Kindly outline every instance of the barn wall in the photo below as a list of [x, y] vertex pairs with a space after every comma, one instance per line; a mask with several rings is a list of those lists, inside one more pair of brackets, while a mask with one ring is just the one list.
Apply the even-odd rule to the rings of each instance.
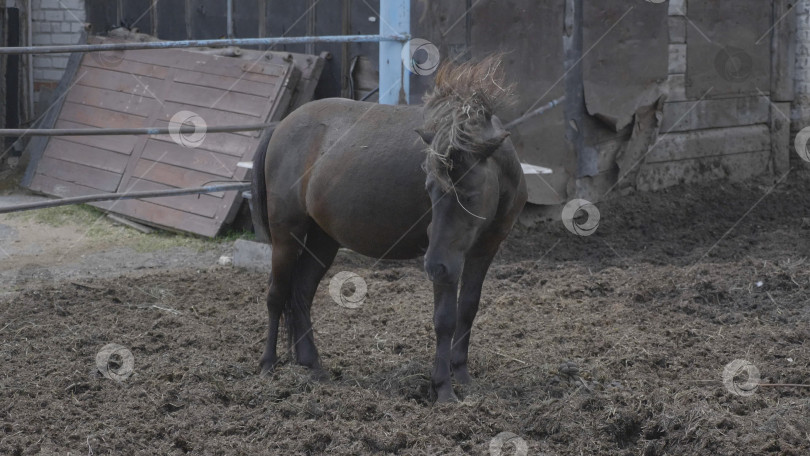
[[[789, 3], [780, 1], [743, 0], [731, 3], [690, 0], [671, 0], [668, 4], [668, 66], [666, 79], [660, 86], [665, 97], [659, 108], [651, 112], [651, 135], [636, 148], [631, 137], [632, 129], [616, 132], [604, 131], [604, 121], [588, 124], [598, 159], [598, 176], [579, 179], [577, 196], [598, 200], [617, 190], [656, 190], [674, 185], [722, 178], [738, 180], [765, 173], [779, 173], [787, 170], [790, 106], [793, 95], [793, 49], [795, 26]], [[620, 170], [623, 161], [629, 154], [630, 163]], [[652, 54], [638, 54], [639, 59], [648, 60]], [[640, 119], [636, 117], [634, 127], [638, 129]]]
[[[518, 89], [515, 105], [499, 114], [507, 122], [566, 93], [568, 102], [515, 128], [512, 138], [523, 161], [552, 168], [554, 175], [529, 177], [531, 203], [555, 205], [577, 196], [599, 201], [615, 191], [660, 189], [672, 185], [718, 178], [740, 179], [786, 169], [790, 104], [793, 97], [793, 48], [796, 22], [788, 0], [740, 0], [733, 2], [707, 2], [703, 0], [671, 0], [662, 3], [644, 2], [569, 0], [562, 2], [527, 0], [480, 1], [468, 0], [413, 0], [412, 5], [412, 35], [436, 43], [444, 61], [481, 56], [491, 51], [505, 50], [507, 70]], [[235, 1], [236, 37], [377, 32], [379, 1], [344, 0], [327, 2], [272, 0]], [[97, 32], [121, 23], [165, 39], [216, 38], [225, 34], [224, 0], [87, 0], [87, 19]], [[350, 96], [350, 88], [359, 85], [365, 95], [376, 78], [377, 43], [288, 46], [289, 51], [332, 54], [318, 90], [318, 96]], [[411, 76], [411, 103], [417, 103], [432, 83], [432, 76]], [[798, 32], [810, 46], [807, 0], [801, 0], [804, 22]], [[360, 56], [354, 83], [350, 84], [349, 66]], [[810, 81], [801, 80], [796, 87], [800, 94], [810, 93]]]

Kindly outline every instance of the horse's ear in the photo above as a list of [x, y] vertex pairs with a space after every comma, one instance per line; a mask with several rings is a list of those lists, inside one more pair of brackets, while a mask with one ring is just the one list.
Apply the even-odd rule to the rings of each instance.
[[419, 128], [418, 127], [415, 131], [426, 145], [430, 146], [435, 136], [435, 133], [429, 132], [423, 129]]

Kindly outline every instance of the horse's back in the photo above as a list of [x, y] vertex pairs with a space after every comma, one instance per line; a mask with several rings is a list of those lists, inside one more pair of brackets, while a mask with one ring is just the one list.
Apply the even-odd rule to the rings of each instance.
[[430, 220], [430, 201], [424, 189], [425, 175], [421, 168], [424, 145], [414, 131], [423, 121], [421, 108], [412, 106], [391, 106], [340, 99], [324, 99], [304, 105], [279, 124], [268, 147], [265, 168], [268, 184], [268, 203], [270, 222], [283, 223], [309, 217], [342, 245], [369, 256], [393, 258], [405, 258], [419, 256], [427, 245], [426, 227]]

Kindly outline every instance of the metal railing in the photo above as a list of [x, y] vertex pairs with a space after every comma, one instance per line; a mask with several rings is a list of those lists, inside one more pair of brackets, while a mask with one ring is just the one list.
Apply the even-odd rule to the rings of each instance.
[[[410, 0], [387, 0], [380, 3], [380, 35], [344, 35], [252, 38], [233, 38], [231, 26], [226, 39], [185, 40], [38, 46], [0, 47], [0, 55], [75, 53], [156, 49], [240, 46], [268, 46], [294, 44], [380, 42], [380, 103], [397, 104], [403, 94], [407, 102], [409, 91], [408, 77], [401, 60], [401, 54], [404, 43], [410, 39]], [[90, 195], [0, 208], [0, 214], [4, 213], [100, 201], [161, 197], [249, 189], [249, 183], [230, 183], [229, 184], [157, 191]], [[0, 129], [0, 136], [88, 136], [111, 135], [155, 135], [177, 133], [196, 133], [196, 127], [180, 126], [176, 127], [115, 128], [11, 129]], [[271, 126], [275, 123], [229, 126], [210, 126], [205, 130], [210, 133], [260, 130]], [[232, 20], [231, 15], [232, 4], [229, 0], [229, 26]]]

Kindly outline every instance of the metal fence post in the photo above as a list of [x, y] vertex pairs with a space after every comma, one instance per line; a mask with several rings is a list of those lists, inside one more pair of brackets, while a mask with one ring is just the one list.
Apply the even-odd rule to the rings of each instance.
[[[407, 104], [409, 97], [409, 74], [403, 65], [401, 56], [403, 47], [408, 44], [396, 41], [386, 42], [381, 41], [379, 47], [380, 51], [379, 60], [379, 104], [398, 104], [401, 98]], [[380, 11], [380, 35], [410, 35], [410, 0], [381, 0]]]

